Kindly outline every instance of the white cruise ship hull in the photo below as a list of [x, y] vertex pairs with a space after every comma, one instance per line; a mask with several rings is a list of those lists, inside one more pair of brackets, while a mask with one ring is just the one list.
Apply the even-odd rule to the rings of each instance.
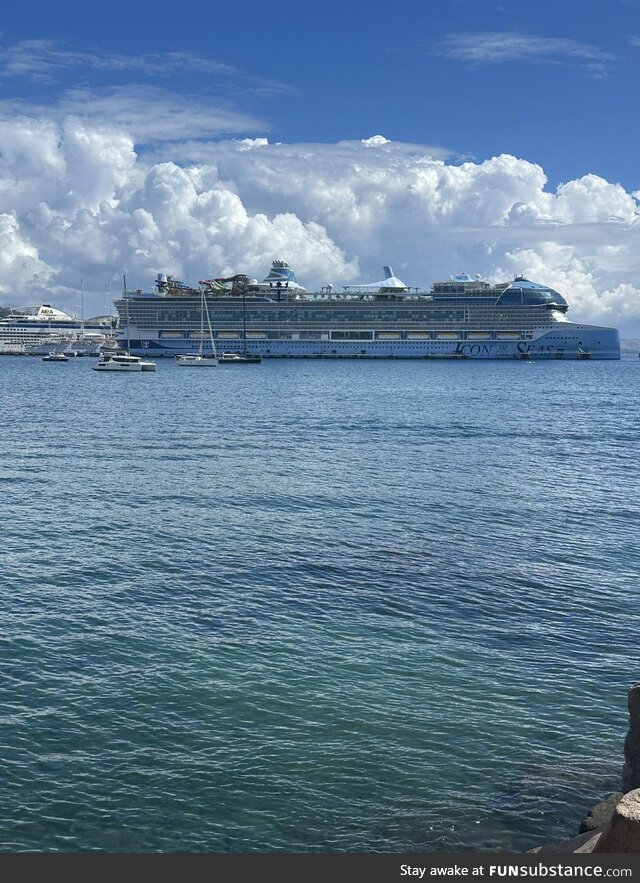
[[[372, 358], [425, 359], [429, 358], [478, 359], [573, 359], [616, 360], [620, 358], [620, 340], [616, 329], [568, 322], [564, 321], [532, 338], [514, 334], [509, 338], [496, 331], [485, 339], [478, 339], [462, 331], [457, 338], [438, 338], [436, 331], [427, 339], [377, 339], [352, 341], [325, 339], [269, 339], [249, 341], [247, 347], [250, 353], [267, 358]], [[156, 329], [131, 329], [130, 350], [138, 356], [173, 357], [185, 351], [185, 341], [161, 337]], [[218, 341], [230, 352], [241, 352], [244, 343], [239, 339], [236, 346], [230, 340]]]

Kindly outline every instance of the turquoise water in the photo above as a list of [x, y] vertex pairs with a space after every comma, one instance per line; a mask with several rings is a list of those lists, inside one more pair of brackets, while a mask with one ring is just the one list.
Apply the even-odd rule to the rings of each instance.
[[612, 362], [384, 362], [266, 361], [259, 365], [188, 372], [161, 360], [156, 373], [117, 375], [93, 372], [88, 358], [48, 364], [35, 357], [0, 359], [2, 517], [0, 639], [0, 850], [246, 852], [519, 850], [572, 835], [593, 802], [619, 785], [627, 721], [626, 692], [640, 677], [638, 358]]

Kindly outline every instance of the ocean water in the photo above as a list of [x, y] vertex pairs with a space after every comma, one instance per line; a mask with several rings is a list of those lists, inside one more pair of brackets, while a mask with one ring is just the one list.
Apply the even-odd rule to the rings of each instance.
[[48, 364], [38, 358], [1, 358], [0, 472], [2, 499], [0, 642], [0, 851], [358, 852], [517, 851], [573, 835], [592, 803], [619, 787], [627, 722], [626, 690], [640, 678], [640, 541], [639, 358], [608, 362], [265, 361], [260, 365], [188, 371], [160, 359], [156, 373], [117, 375], [92, 372], [89, 358]]

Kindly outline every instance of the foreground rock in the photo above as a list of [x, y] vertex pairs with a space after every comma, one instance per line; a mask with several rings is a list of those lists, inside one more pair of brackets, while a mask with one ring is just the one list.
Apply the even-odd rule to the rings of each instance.
[[602, 835], [603, 829], [596, 831], [592, 830], [579, 835], [569, 840], [537, 847], [527, 851], [530, 853], [589, 853], [595, 851], [595, 847]]
[[621, 791], [610, 795], [592, 807], [588, 814], [582, 822], [578, 831], [579, 834], [601, 830], [610, 822], [617, 804], [623, 796], [623, 792]]
[[[569, 840], [547, 845], [528, 850], [532, 853], [609, 853], [640, 852], [640, 787], [622, 796], [612, 807], [610, 813], [611, 817], [607, 824], [584, 832]], [[611, 799], [597, 805], [596, 809], [607, 804], [611, 807]]]
[[616, 806], [610, 822], [593, 848], [593, 852], [621, 853], [630, 852], [640, 852], [640, 787], [625, 794]]
[[622, 778], [622, 791], [626, 792], [640, 788], [640, 683], [632, 686], [628, 693], [629, 727], [624, 745], [624, 764]]

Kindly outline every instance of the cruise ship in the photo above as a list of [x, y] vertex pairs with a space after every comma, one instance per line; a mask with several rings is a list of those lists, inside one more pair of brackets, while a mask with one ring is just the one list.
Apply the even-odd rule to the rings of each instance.
[[[382, 281], [360, 285], [346, 285], [338, 292], [331, 284], [314, 293], [301, 286], [288, 263], [278, 259], [261, 282], [242, 274], [203, 280], [194, 288], [160, 272], [153, 291], [130, 291], [115, 302], [119, 317], [118, 345], [136, 354], [158, 357], [197, 352], [200, 344], [201, 293], [204, 289], [216, 347], [227, 352], [247, 351], [266, 358], [301, 357], [311, 358], [498, 359], [620, 359], [620, 344], [617, 329], [568, 321], [566, 314], [569, 307], [563, 296], [552, 288], [517, 275], [513, 280], [495, 285], [467, 272], [433, 284], [428, 291], [405, 285], [386, 265]], [[212, 349], [211, 341], [206, 341], [205, 350]]]
[[57, 309], [48, 304], [42, 304], [31, 311], [25, 310], [14, 310], [0, 320], [0, 354], [26, 354], [37, 355], [55, 351], [67, 350], [84, 354], [97, 355], [100, 348], [110, 340], [112, 332], [111, 320], [107, 318], [84, 322]]

